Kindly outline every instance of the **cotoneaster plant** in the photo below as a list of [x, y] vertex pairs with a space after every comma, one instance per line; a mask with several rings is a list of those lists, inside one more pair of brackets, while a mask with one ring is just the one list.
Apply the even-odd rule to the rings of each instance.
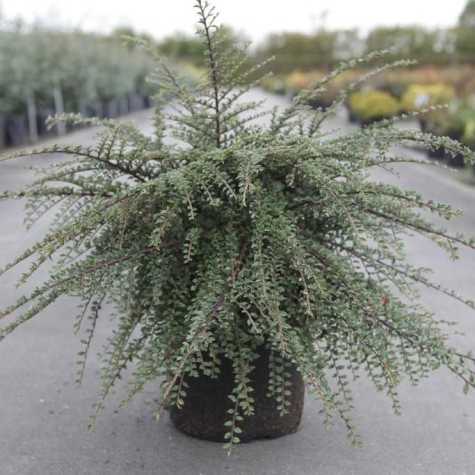
[[[475, 249], [475, 240], [447, 233], [427, 219], [427, 211], [447, 220], [459, 214], [447, 205], [424, 200], [420, 194], [370, 180], [369, 170], [401, 163], [426, 163], [399, 155], [402, 145], [446, 150], [453, 155], [463, 154], [467, 162], [473, 161], [472, 152], [455, 141], [412, 130], [399, 130], [392, 121], [383, 121], [363, 129], [325, 133], [321, 126], [369, 76], [407, 63], [403, 61], [379, 67], [341, 92], [330, 108], [313, 110], [307, 104], [342, 72], [381, 58], [381, 52], [344, 63], [337, 70], [297, 96], [288, 107], [273, 111], [267, 124], [255, 120], [264, 114], [261, 103], [247, 102], [245, 93], [255, 86], [262, 65], [249, 68], [244, 48], [225, 41], [213, 7], [202, 0], [196, 0], [200, 35], [206, 48], [207, 74], [199, 84], [185, 85], [163, 61], [156, 75], [170, 108], [158, 97], [154, 122], [155, 136], [147, 136], [131, 124], [66, 116], [55, 119], [103, 126], [95, 146], [55, 146], [32, 151], [34, 156], [69, 155], [23, 191], [3, 193], [2, 199], [28, 199], [28, 215], [31, 222], [51, 210], [59, 210], [60, 218], [44, 237], [2, 270], [2, 274], [27, 261], [30, 267], [19, 280], [22, 285], [49, 260], [55, 263], [46, 282], [2, 312], [1, 339], [38, 315], [62, 296], [79, 298], [83, 306], [74, 324], [75, 331], [84, 333], [78, 379], [82, 378], [86, 359], [103, 302], [115, 306], [115, 325], [105, 352], [97, 414], [101, 413], [107, 396], [130, 364], [128, 401], [150, 383], [161, 382], [161, 399], [157, 413], [170, 406], [182, 406], [187, 394], [187, 381], [200, 374], [218, 378], [223, 356], [233, 361], [234, 379], [226, 436], [228, 447], [240, 441], [241, 422], [254, 412], [252, 371], [262, 345], [280, 357], [269, 359], [268, 397], [275, 399], [282, 415], [293, 390], [286, 380], [285, 360], [296, 365], [310, 392], [320, 399], [328, 419], [335, 413], [343, 419], [353, 440], [359, 442], [349, 414], [352, 406], [350, 378], [363, 373], [392, 399], [395, 412], [400, 411], [397, 388], [403, 377], [415, 384], [440, 367], [448, 368], [468, 389], [475, 386], [474, 358], [448, 345], [445, 325], [417, 302], [417, 286], [433, 288], [474, 308], [474, 303], [430, 280], [426, 270], [412, 266], [405, 258], [404, 238], [414, 232], [433, 240], [454, 259], [460, 246]], [[19, 154], [1, 159], [14, 160]]]

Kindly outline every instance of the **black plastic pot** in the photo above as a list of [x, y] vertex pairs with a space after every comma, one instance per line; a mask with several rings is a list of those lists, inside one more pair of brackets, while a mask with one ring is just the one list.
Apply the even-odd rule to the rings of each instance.
[[27, 120], [24, 115], [11, 115], [7, 117], [5, 125], [6, 133], [6, 146], [15, 146], [22, 145], [28, 142], [28, 129]]
[[464, 168], [465, 164], [464, 158], [462, 154], [458, 154], [452, 157], [444, 148], [438, 148], [437, 150], [429, 150], [428, 155], [430, 158], [444, 161], [450, 166], [457, 168]]
[[[224, 424], [229, 418], [228, 410], [232, 408], [233, 404], [228, 397], [231, 393], [234, 385], [232, 364], [228, 359], [222, 358], [221, 374], [216, 380], [203, 375], [196, 378], [186, 378], [189, 386], [183, 407], [179, 409], [175, 407], [170, 408], [170, 418], [177, 429], [191, 436], [209, 441], [223, 442], [226, 431]], [[250, 376], [254, 389], [253, 396], [255, 400], [255, 415], [245, 418], [239, 426], [243, 432], [239, 435], [241, 442], [247, 442], [258, 439], [269, 439], [276, 438], [296, 432], [300, 424], [304, 403], [305, 386], [301, 375], [293, 365], [289, 365], [291, 388], [289, 413], [281, 417], [275, 401], [267, 396], [267, 385], [269, 377], [268, 363], [269, 359], [269, 351], [261, 348], [259, 357], [255, 363], [255, 369]]]

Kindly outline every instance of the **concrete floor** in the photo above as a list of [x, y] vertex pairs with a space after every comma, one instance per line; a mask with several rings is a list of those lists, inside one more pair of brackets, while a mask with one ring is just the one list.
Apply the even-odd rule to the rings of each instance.
[[[219, 444], [197, 441], [175, 431], [166, 416], [158, 423], [154, 420], [149, 402], [156, 398], [158, 386], [152, 386], [125, 410], [115, 411], [123, 390], [119, 387], [116, 398], [111, 400], [94, 433], [87, 432], [88, 416], [96, 399], [98, 384], [98, 360], [92, 351], [86, 380], [79, 390], [74, 385], [74, 360], [80, 344], [72, 332], [72, 319], [76, 310], [74, 300], [64, 299], [35, 320], [22, 327], [0, 344], [0, 475], [127, 475], [146, 474], [221, 475], [225, 474], [300, 475], [388, 475], [392, 474], [475, 475], [475, 394], [463, 396], [461, 384], [442, 370], [416, 388], [406, 385], [401, 386], [402, 417], [393, 416], [389, 402], [384, 395], [376, 393], [367, 381], [362, 380], [354, 386], [356, 408], [354, 416], [365, 443], [362, 449], [353, 449], [347, 441], [344, 428], [338, 423], [329, 431], [325, 431], [319, 413], [320, 403], [308, 397], [301, 430], [297, 434], [278, 440], [253, 443], [241, 446], [229, 458]], [[464, 210], [466, 214], [449, 225], [451, 230], [475, 234], [475, 190], [459, 183], [449, 171], [417, 166], [400, 168], [400, 178], [385, 175], [384, 179], [421, 191], [428, 198], [447, 202]], [[412, 261], [435, 268], [435, 278], [470, 297], [475, 297], [475, 252], [463, 251], [461, 261], [451, 263], [435, 246], [420, 238], [411, 238], [408, 242]], [[0, 267], [9, 261], [22, 249], [41, 235], [46, 222], [26, 233], [22, 225], [23, 216], [22, 203], [0, 202]], [[464, 349], [475, 348], [475, 313], [441, 295], [425, 290], [422, 299], [441, 317], [458, 321], [467, 335], [455, 338]], [[31, 180], [30, 160], [0, 163], [0, 191], [15, 188]], [[17, 294], [11, 275], [0, 280], [0, 308], [9, 303]], [[95, 350], [99, 351], [108, 331], [109, 321], [104, 317], [99, 327]], [[93, 131], [85, 130], [66, 138], [72, 142], [90, 142]], [[132, 117], [143, 127], [148, 127], [149, 111]], [[270, 97], [270, 103], [283, 103], [280, 99]]]

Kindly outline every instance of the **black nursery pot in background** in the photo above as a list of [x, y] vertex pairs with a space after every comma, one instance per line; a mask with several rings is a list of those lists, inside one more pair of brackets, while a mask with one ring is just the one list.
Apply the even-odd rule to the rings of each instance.
[[[226, 430], [225, 423], [229, 418], [228, 410], [232, 409], [233, 404], [229, 398], [235, 384], [231, 360], [222, 357], [220, 377], [213, 379], [202, 374], [195, 378], [189, 377], [185, 379], [189, 386], [183, 407], [179, 409], [175, 406], [170, 408], [170, 418], [177, 429], [191, 436], [202, 439], [224, 443]], [[270, 351], [266, 349], [259, 349], [259, 357], [255, 362], [255, 368], [250, 376], [254, 390], [252, 394], [255, 400], [255, 410], [253, 416], [245, 417], [243, 422], [239, 426], [242, 431], [240, 438], [241, 442], [248, 442], [258, 439], [271, 439], [294, 433], [298, 430], [303, 412], [305, 389], [301, 374], [294, 365], [288, 364], [288, 371], [291, 375], [289, 380], [291, 393], [288, 413], [281, 416], [278, 410], [276, 400], [267, 396], [269, 375], [269, 361]]]

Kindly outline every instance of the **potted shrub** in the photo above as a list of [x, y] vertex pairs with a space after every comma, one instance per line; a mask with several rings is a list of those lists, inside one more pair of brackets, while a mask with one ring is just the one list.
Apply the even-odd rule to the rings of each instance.
[[348, 103], [351, 120], [360, 122], [363, 125], [368, 125], [385, 119], [389, 119], [398, 115], [401, 110], [398, 100], [386, 92], [374, 90], [354, 92], [349, 98]]
[[[456, 108], [448, 111], [444, 110], [437, 110], [427, 114], [421, 125], [424, 131], [439, 136], [446, 136], [459, 141], [467, 145], [466, 136], [465, 132], [467, 119], [469, 116], [466, 111]], [[463, 154], [459, 153], [453, 156], [446, 152], [444, 147], [429, 151], [429, 157], [447, 161], [449, 165], [460, 168], [464, 167], [465, 163]]]
[[292, 97], [301, 93], [307, 93], [307, 104], [314, 109], [319, 109], [324, 110], [330, 107], [338, 100], [342, 90], [350, 86], [356, 86], [362, 74], [354, 70], [346, 70], [329, 80], [321, 82], [325, 77], [324, 73], [320, 71], [310, 71], [308, 72], [296, 71], [288, 76], [286, 81], [287, 87]]
[[[457, 214], [450, 207], [423, 199], [419, 194], [369, 180], [367, 169], [413, 160], [393, 153], [393, 146], [417, 144], [431, 149], [443, 146], [452, 154], [462, 153], [471, 161], [471, 151], [450, 139], [397, 128], [388, 121], [359, 130], [329, 135], [321, 129], [322, 124], [347, 99], [345, 90], [328, 110], [311, 112], [306, 104], [309, 93], [316, 94], [339, 73], [360, 66], [363, 60], [351, 60], [323, 79], [313, 90], [302, 93], [285, 109], [273, 111], [268, 124], [261, 125], [254, 120], [264, 113], [258, 104], [246, 102], [245, 96], [259, 67], [245, 70], [246, 56], [240, 47], [223, 42], [214, 9], [200, 0], [196, 0], [200, 30], [207, 54], [208, 75], [198, 85], [183, 85], [166, 63], [162, 63], [157, 76], [166, 97], [173, 97], [171, 112], [158, 97], [154, 136], [146, 136], [132, 125], [110, 120], [87, 120], [72, 115], [56, 119], [104, 126], [95, 146], [57, 146], [33, 151], [34, 155], [67, 154], [75, 160], [60, 161], [55, 169], [22, 191], [2, 194], [2, 199], [28, 198], [32, 220], [49, 209], [60, 209], [60, 219], [43, 238], [6, 267], [3, 273], [25, 261], [31, 263], [19, 282], [23, 283], [50, 259], [56, 263], [45, 283], [0, 313], [0, 318], [9, 318], [1, 328], [2, 339], [64, 295], [78, 297], [84, 305], [75, 323], [77, 332], [87, 324], [81, 358], [85, 362], [103, 302], [113, 303], [117, 320], [105, 357], [97, 414], [127, 366], [133, 364], [128, 400], [150, 383], [161, 381], [161, 399], [157, 413], [168, 407], [178, 428], [196, 436], [225, 441], [228, 446], [257, 437], [276, 437], [296, 430], [301, 415], [304, 385], [320, 399], [328, 416], [336, 414], [343, 419], [354, 442], [359, 442], [349, 414], [352, 404], [348, 375], [366, 373], [378, 389], [386, 391], [398, 411], [397, 386], [405, 375], [415, 383], [439, 367], [447, 367], [469, 388], [475, 386], [473, 358], [448, 345], [444, 324], [415, 303], [416, 284], [434, 288], [473, 307], [473, 303], [431, 281], [424, 270], [414, 267], [404, 259], [404, 237], [408, 232], [426, 235], [455, 257], [457, 246], [475, 248], [474, 240], [442, 231], [419, 212], [428, 211], [447, 219]], [[373, 61], [381, 55], [371, 54], [365, 60]]]
[[470, 113], [467, 114], [464, 126], [464, 132], [462, 138], [462, 142], [475, 151], [475, 111], [471, 109]]
[[273, 77], [268, 77], [263, 80], [260, 85], [264, 90], [278, 95], [284, 96], [288, 94], [288, 89], [286, 81], [282, 77], [272, 76]]
[[440, 105], [446, 105], [455, 99], [455, 92], [452, 86], [441, 84], [435, 84], [423, 85], [415, 84], [408, 87], [402, 98], [402, 106], [404, 110], [410, 112], [425, 107]]

